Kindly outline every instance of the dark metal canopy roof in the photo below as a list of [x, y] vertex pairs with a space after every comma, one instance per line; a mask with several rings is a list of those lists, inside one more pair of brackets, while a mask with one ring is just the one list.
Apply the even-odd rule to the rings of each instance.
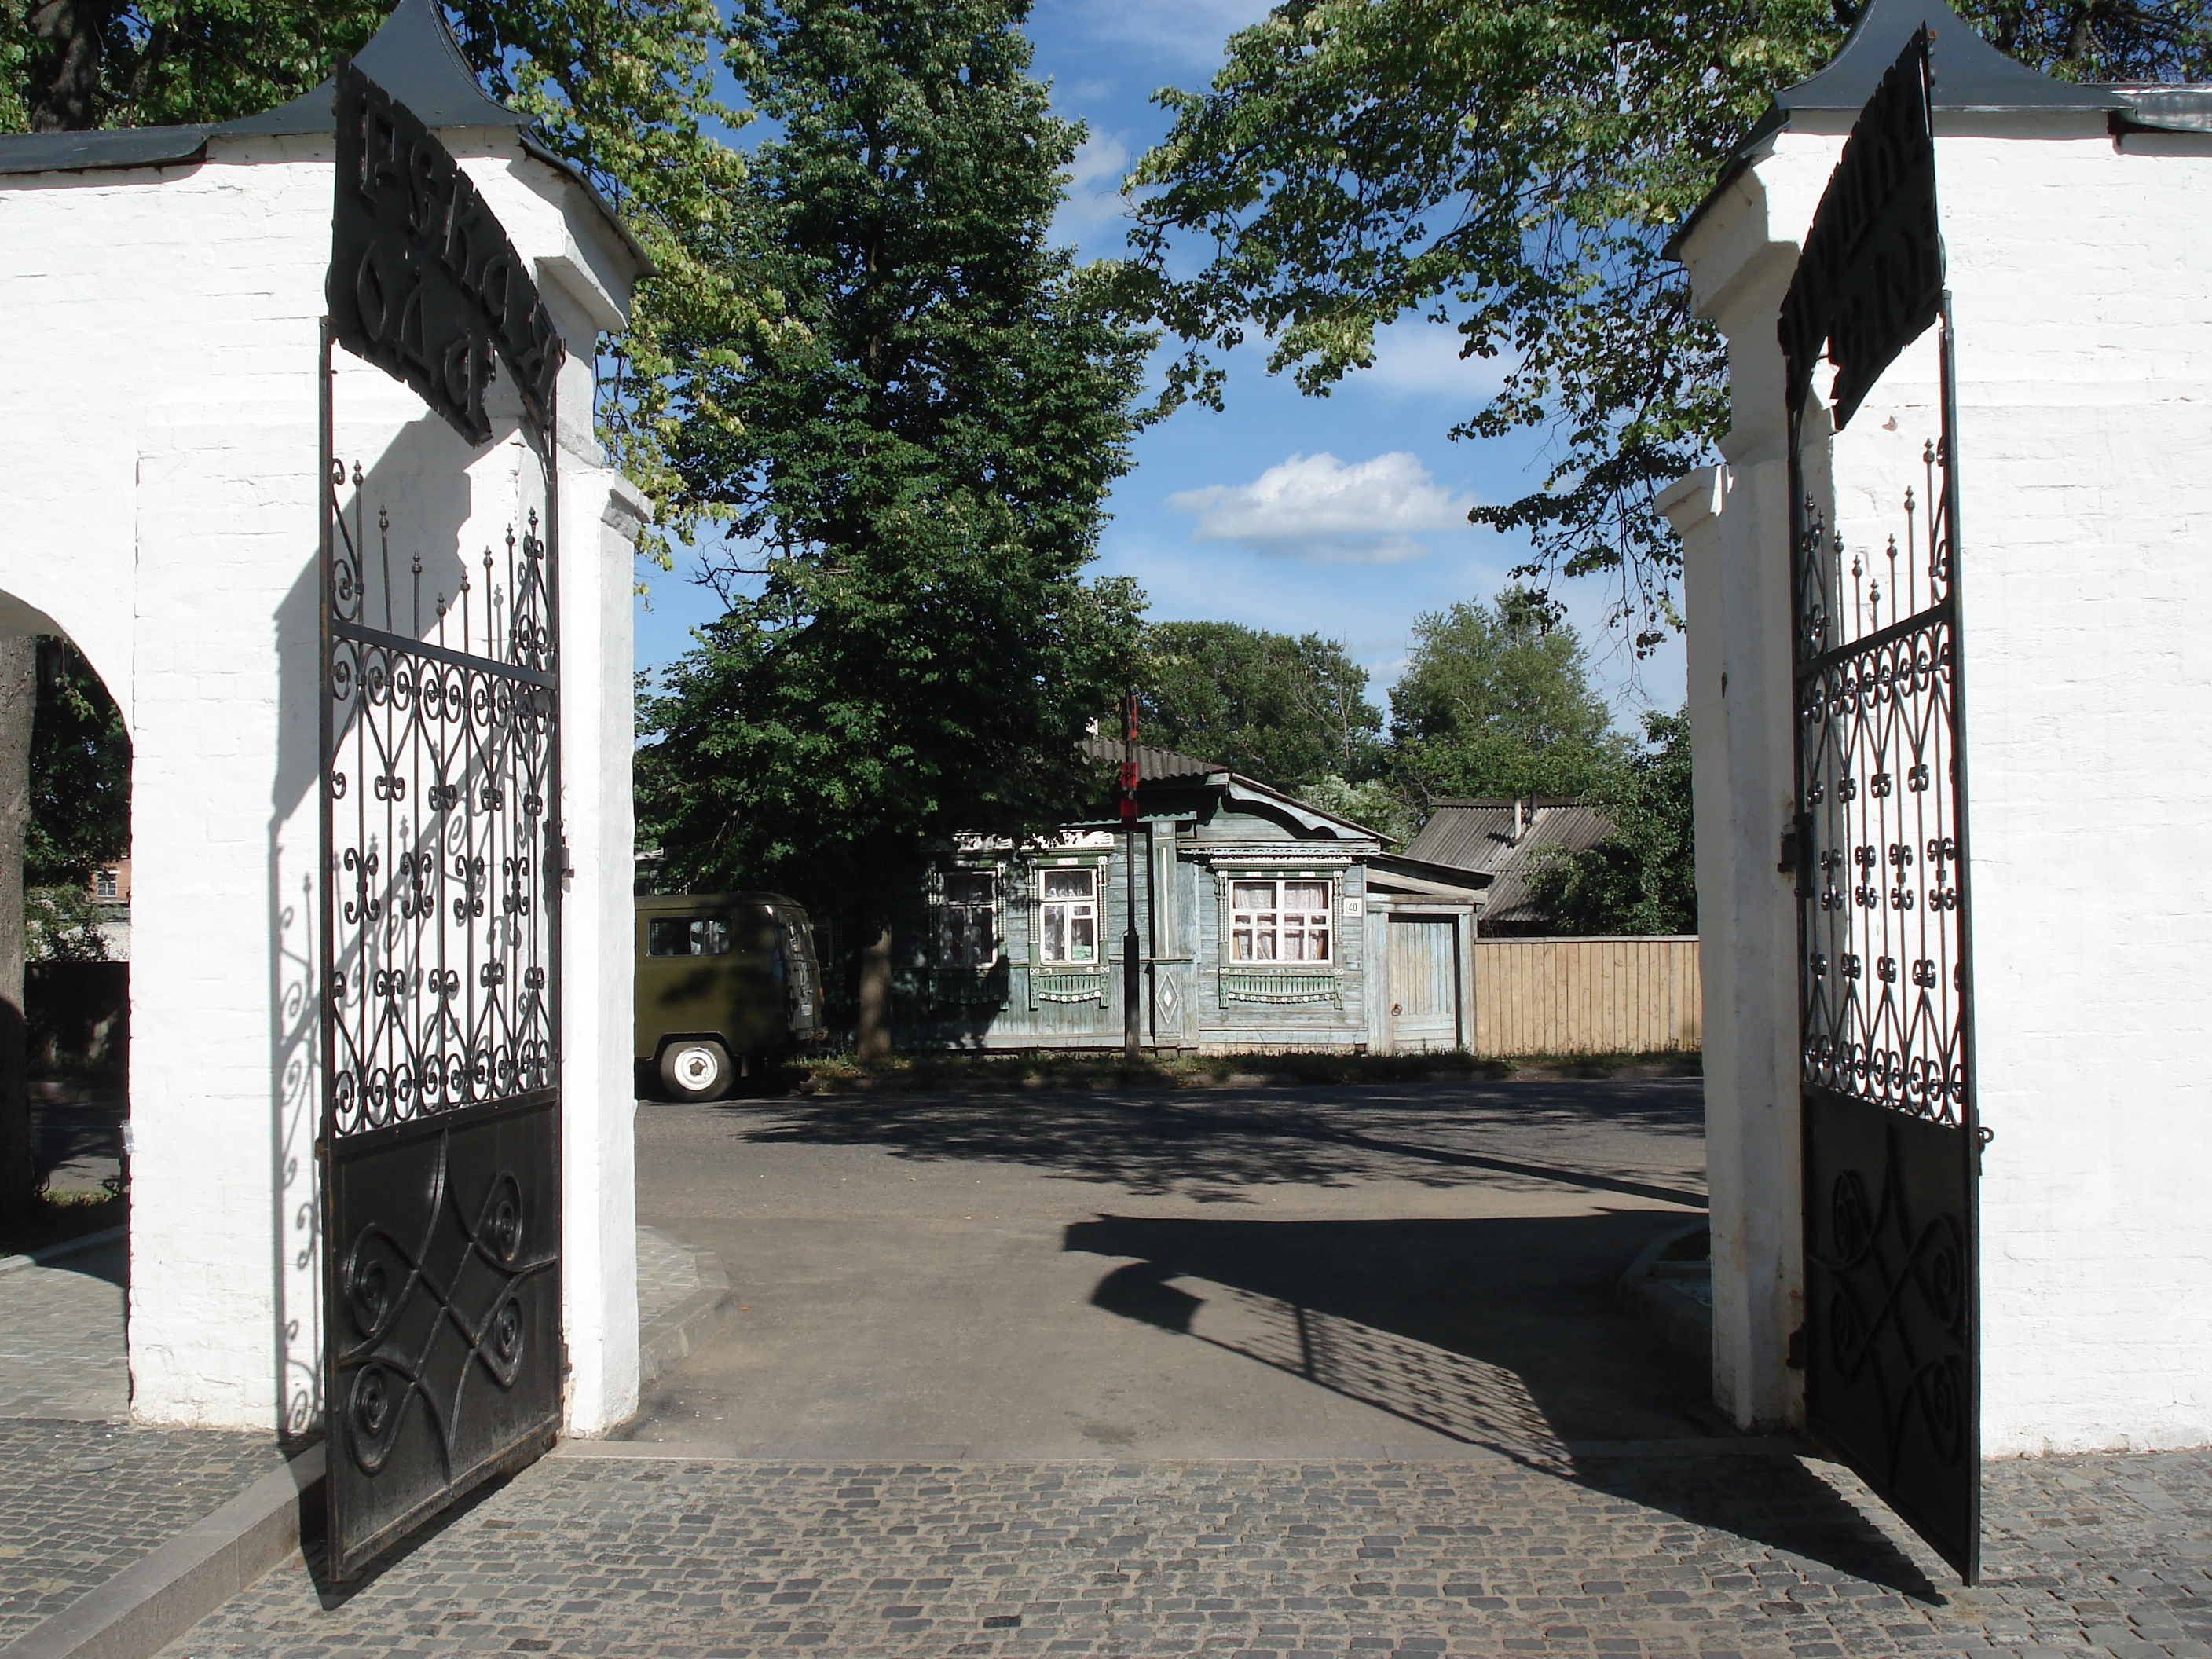
[[1796, 113], [1817, 110], [1855, 113], [1863, 108], [1917, 30], [1926, 26], [1930, 34], [1930, 84], [1932, 108], [1948, 111], [2104, 111], [2120, 106], [2112, 87], [2062, 82], [2021, 65], [1989, 44], [1941, 0], [1873, 0], [1831, 64], [1814, 76], [1777, 94], [1761, 126], [1771, 131]]
[[[533, 118], [507, 108], [485, 94], [459, 50], [437, 0], [400, 0], [393, 11], [351, 61], [433, 130], [500, 125], [517, 129], [526, 150], [580, 183], [647, 276], [655, 271], [652, 262], [597, 191], [532, 131]], [[210, 139], [330, 133], [335, 120], [335, 78], [273, 109], [229, 122], [0, 136], [0, 174], [155, 166], [201, 160]]]

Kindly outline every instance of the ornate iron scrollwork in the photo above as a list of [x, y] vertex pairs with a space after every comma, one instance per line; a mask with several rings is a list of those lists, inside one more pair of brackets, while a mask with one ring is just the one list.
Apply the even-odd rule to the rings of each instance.
[[493, 433], [483, 401], [495, 355], [507, 364], [526, 407], [540, 427], [550, 428], [553, 387], [565, 350], [525, 262], [453, 156], [414, 114], [349, 62], [336, 75], [337, 149], [332, 256], [325, 286], [330, 314], [339, 343], [410, 385], [472, 445], [488, 442]]
[[421, 556], [394, 552], [388, 515], [380, 510], [372, 538], [361, 467], [333, 463], [328, 483], [333, 536], [326, 685], [331, 738], [326, 776], [340, 891], [327, 1012], [335, 1032], [333, 1123], [342, 1135], [457, 1108], [511, 1098], [553, 1085], [550, 901], [561, 866], [550, 862], [556, 672], [546, 546], [534, 507], [449, 592], [425, 589]]
[[1801, 501], [1797, 536], [1797, 714], [1801, 774], [1800, 857], [1808, 863], [1802, 1036], [1805, 1082], [1940, 1122], [1960, 1123], [1966, 1089], [1956, 678], [1957, 654], [1946, 485], [1938, 444], [1923, 447], [1922, 477], [1901, 491], [1899, 529], [1874, 556], [1844, 544], [1811, 499]]

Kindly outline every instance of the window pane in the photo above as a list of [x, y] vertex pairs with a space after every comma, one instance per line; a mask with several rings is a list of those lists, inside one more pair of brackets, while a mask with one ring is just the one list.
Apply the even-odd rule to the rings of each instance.
[[951, 872], [944, 876], [944, 896], [947, 903], [989, 904], [994, 899], [994, 876], [989, 872]]
[[1298, 909], [1317, 911], [1327, 910], [1328, 904], [1328, 884], [1325, 882], [1285, 882], [1284, 885], [1283, 908], [1287, 910]]
[[1304, 952], [1305, 935], [1302, 928], [1294, 926], [1285, 927], [1281, 934], [1281, 959], [1287, 961], [1302, 961], [1306, 959]]
[[1271, 882], [1234, 882], [1232, 885], [1232, 908], [1238, 910], [1263, 910], [1274, 908], [1275, 884]]
[[1071, 942], [1070, 961], [1088, 962], [1095, 959], [1095, 923], [1088, 915], [1079, 914], [1071, 919], [1069, 932]]
[[1255, 933], [1254, 941], [1255, 945], [1255, 960], [1271, 961], [1277, 959], [1276, 936], [1273, 932], [1262, 930]]
[[1308, 933], [1309, 961], [1325, 962], [1330, 959], [1328, 932], [1317, 929]]
[[1089, 899], [1093, 894], [1094, 872], [1088, 869], [1071, 869], [1048, 870], [1043, 873], [1043, 896], [1048, 899]]
[[729, 954], [731, 948], [731, 931], [728, 921], [719, 918], [691, 917], [651, 918], [648, 922], [647, 954], [655, 957], [686, 957]]
[[1233, 960], [1254, 960], [1254, 935], [1249, 929], [1239, 929], [1233, 932], [1231, 956]]
[[1043, 912], [1042, 957], [1048, 961], [1066, 961], [1066, 913], [1061, 906], [1048, 906]]

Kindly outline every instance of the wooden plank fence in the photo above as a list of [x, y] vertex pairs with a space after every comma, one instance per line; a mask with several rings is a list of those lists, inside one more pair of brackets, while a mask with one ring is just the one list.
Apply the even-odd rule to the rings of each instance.
[[1486, 1056], [1557, 1054], [1613, 1054], [1698, 1049], [1702, 1042], [1701, 981], [1696, 937], [1607, 937], [1479, 938], [1474, 952], [1475, 1053]]

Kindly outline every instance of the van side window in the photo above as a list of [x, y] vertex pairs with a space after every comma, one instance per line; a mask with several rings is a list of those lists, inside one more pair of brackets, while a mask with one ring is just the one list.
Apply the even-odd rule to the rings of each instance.
[[726, 919], [709, 917], [668, 917], [649, 919], [647, 932], [647, 955], [658, 957], [702, 957], [729, 954], [732, 949], [731, 925]]

